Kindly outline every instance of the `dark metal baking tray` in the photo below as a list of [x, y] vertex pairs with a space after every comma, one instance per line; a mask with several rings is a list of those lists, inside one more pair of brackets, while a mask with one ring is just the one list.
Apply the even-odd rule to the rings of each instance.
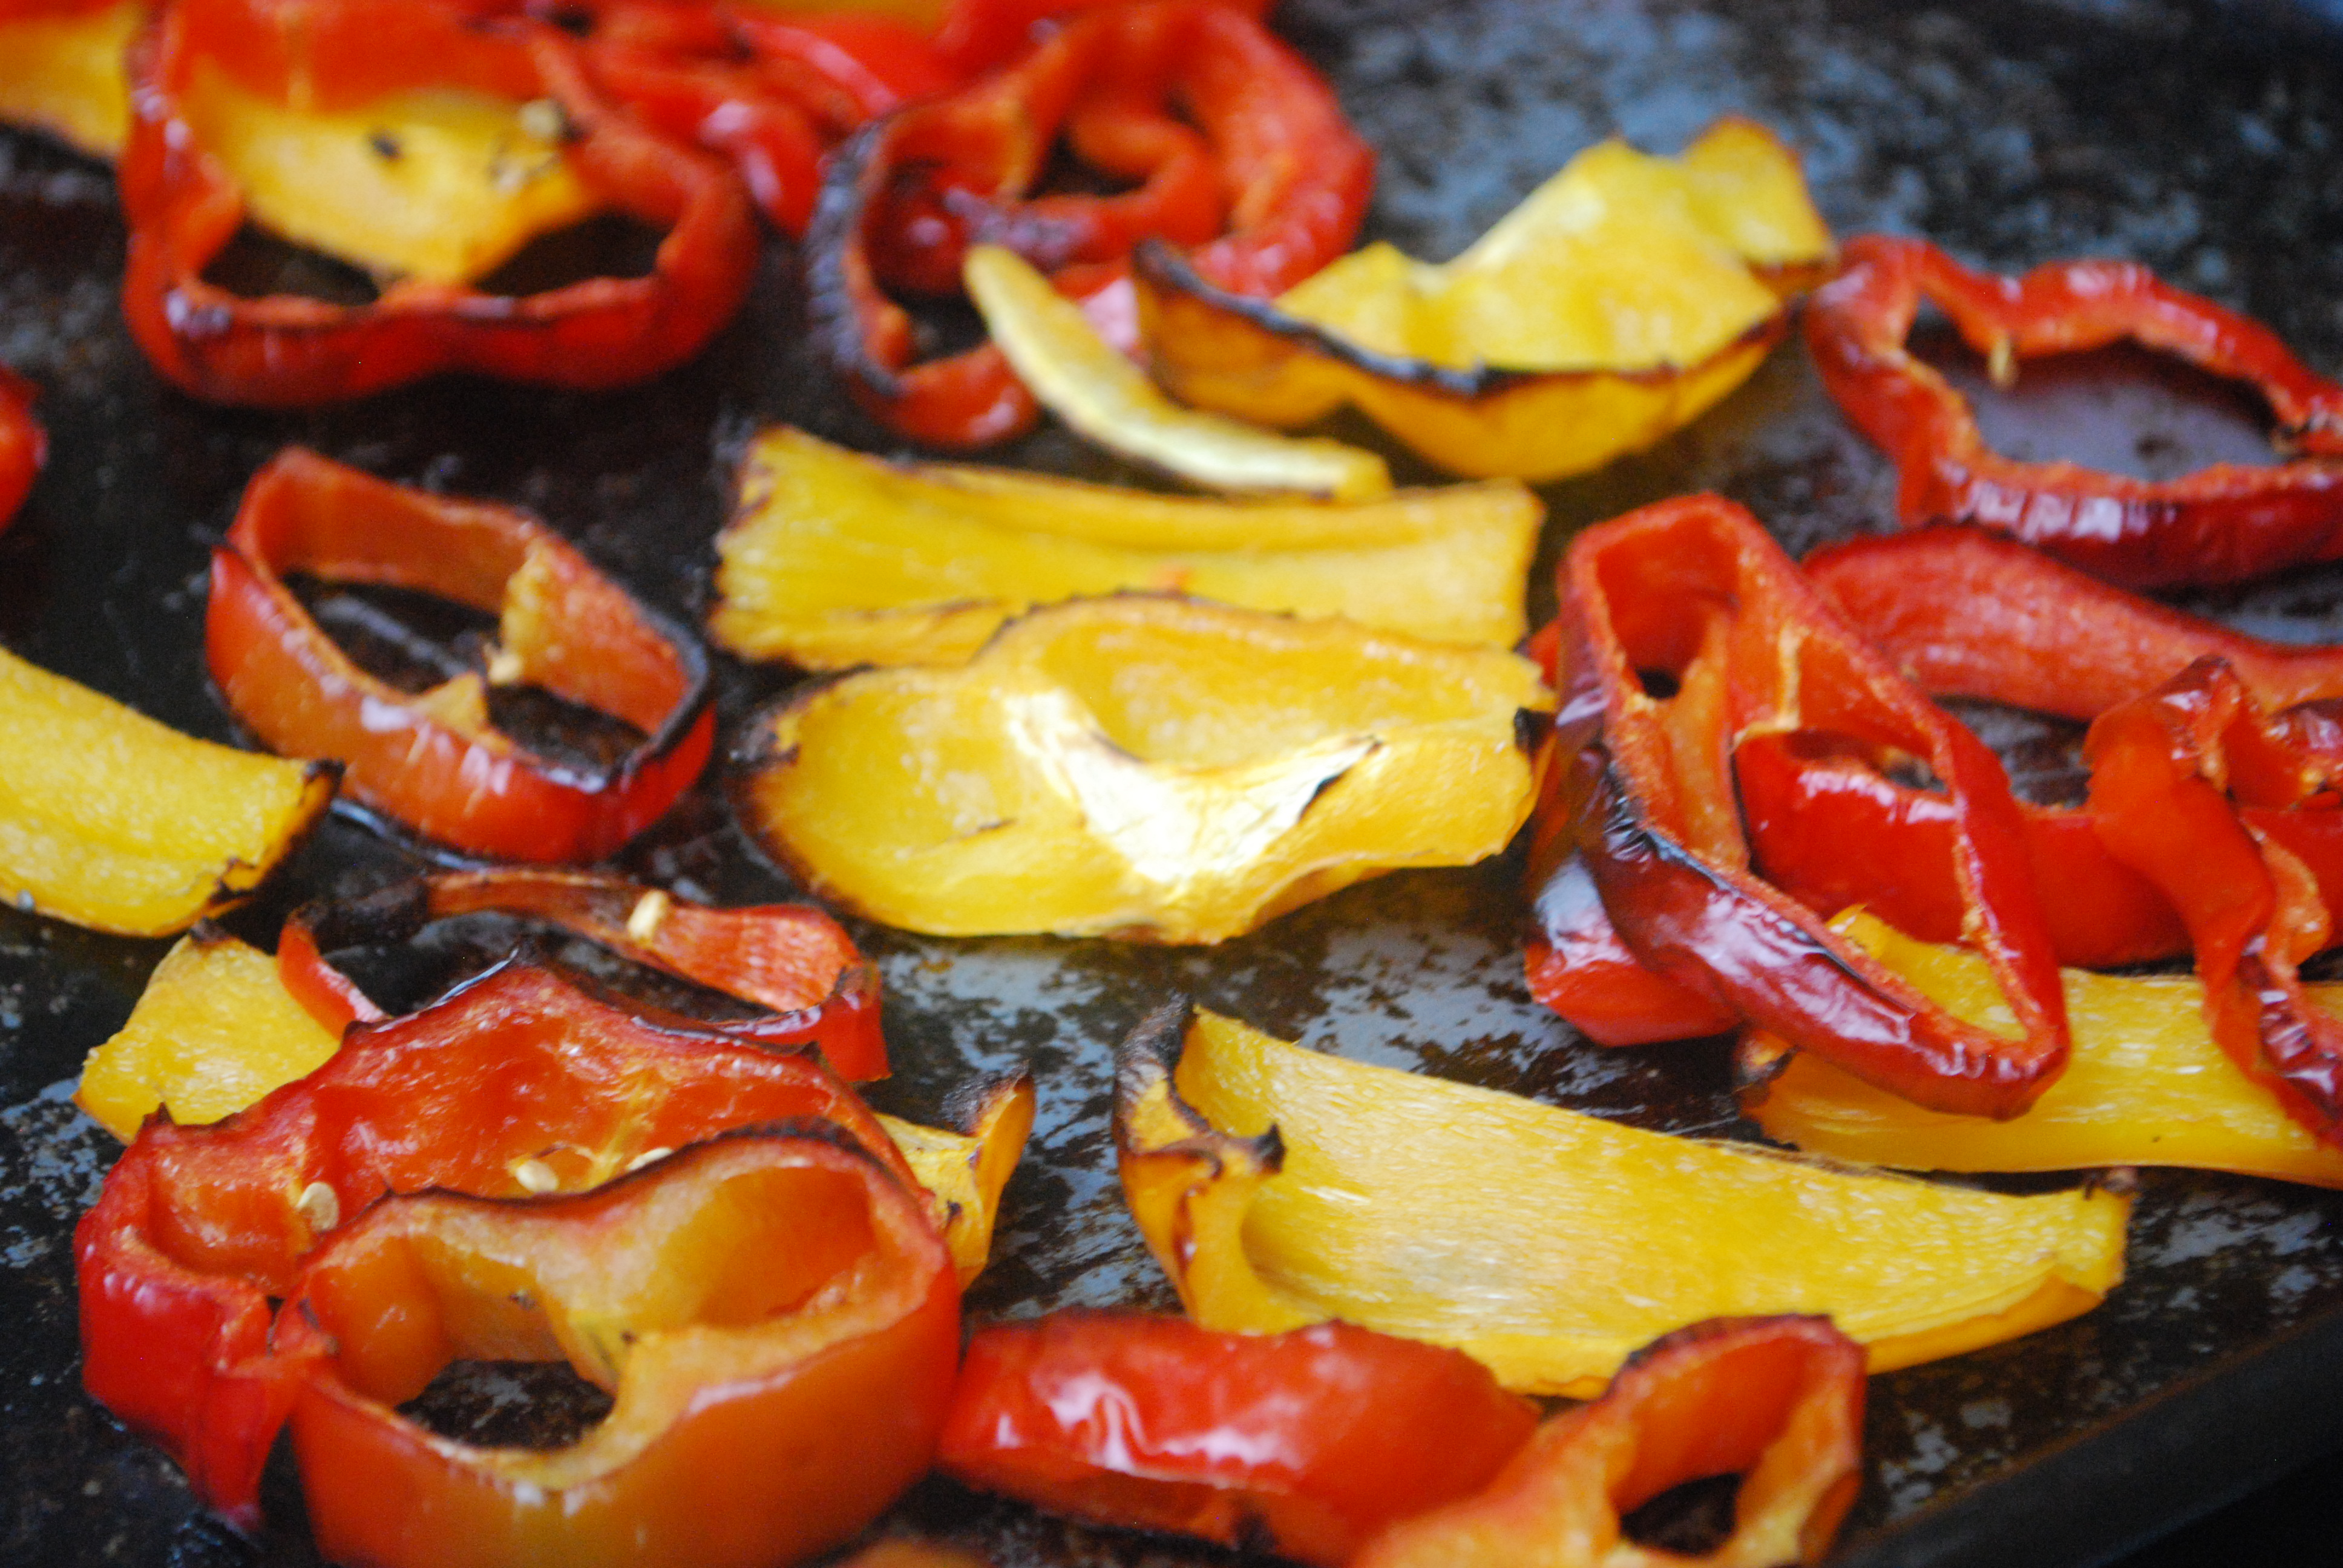
[[[2343, 365], [2343, 6], [2231, 0], [2006, 0], [1926, 7], [1810, 0], [1742, 3], [1292, 0], [1275, 19], [1332, 77], [1384, 163], [1370, 231], [1427, 256], [1449, 255], [1578, 147], [1612, 132], [1671, 151], [1720, 112], [1753, 114], [1794, 142], [1835, 227], [1917, 232], [2005, 270], [2077, 253], [2129, 256], [2267, 319], [2323, 369]], [[804, 349], [793, 256], [776, 244], [750, 308], [699, 361], [648, 387], [589, 397], [450, 381], [343, 409], [285, 416], [210, 410], [159, 386], [126, 340], [115, 301], [124, 243], [106, 173], [22, 136], [0, 135], [0, 356], [42, 383], [54, 461], [0, 554], [0, 638], [17, 651], [197, 734], [230, 735], [199, 659], [204, 561], [248, 474], [282, 443], [302, 441], [386, 476], [530, 505], [656, 602], [694, 612], [739, 441], [773, 418], [884, 450]], [[1530, 1001], [1519, 976], [1517, 857], [1470, 870], [1403, 874], [1352, 890], [1217, 949], [1178, 950], [1043, 940], [942, 941], [858, 928], [883, 970], [898, 1076], [878, 1092], [886, 1109], [926, 1114], [968, 1073], [1029, 1061], [1041, 1079], [1041, 1127], [1010, 1194], [998, 1260], [970, 1298], [977, 1318], [1086, 1302], [1172, 1303], [1118, 1201], [1106, 1123], [1107, 1042], [1173, 989], [1312, 1045], [1544, 1097], [1645, 1126], [1706, 1134], [1736, 1130], [1722, 1045], [1601, 1052]], [[2343, 1196], [2214, 1174], [2148, 1173], [2132, 1229], [2130, 1276], [2098, 1312], [2024, 1342], [1874, 1380], [1865, 1488], [1836, 1559], [1847, 1566], [2092, 1563], [2343, 1441]], [[41, 1563], [311, 1562], [287, 1487], [267, 1537], [248, 1548], [198, 1516], [173, 1468], [79, 1393], [68, 1235], [112, 1149], [65, 1099], [84, 1052], [119, 1025], [162, 948], [0, 910], [0, 1561]], [[1752, 505], [1794, 549], [1883, 524], [1891, 493], [1885, 463], [1843, 427], [1793, 346], [1713, 415], [1651, 453], [1548, 490], [1551, 553], [1575, 526], [1685, 488], [1718, 488]], [[2222, 392], [2187, 386], [2150, 402], [2106, 391], [2097, 373], [2044, 378], [2001, 421], [2012, 439], [2152, 466], [2179, 460], [2237, 428]], [[887, 1524], [986, 1544], [1002, 1563], [1195, 1564], [1231, 1559], [1175, 1543], [1062, 1525], [930, 1483]], [[627, 854], [626, 868], [703, 897], [771, 898], [789, 890], [749, 857], [711, 787]], [[264, 942], [293, 898], [365, 886], [416, 861], [359, 824], [334, 820], [238, 928]], [[2343, 638], [2343, 571], [2323, 568], [2194, 602], [2271, 635]], [[1999, 726], [1999, 737], [2037, 785], [2056, 788], [2065, 736]], [[1061, 436], [1041, 434], [1011, 457], [1062, 472], [1116, 473]], [[733, 721], [785, 678], [726, 666], [723, 712]], [[502, 939], [478, 930], [445, 944], [444, 964]], [[1532, 609], [1552, 607], [1542, 565]]]

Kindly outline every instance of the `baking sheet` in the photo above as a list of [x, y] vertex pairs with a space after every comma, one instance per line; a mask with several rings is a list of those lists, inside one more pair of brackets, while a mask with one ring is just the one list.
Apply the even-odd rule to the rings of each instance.
[[[1725, 5], [1294, 0], [1275, 21], [1330, 73], [1384, 165], [1369, 232], [1430, 256], [1451, 254], [1580, 146], [1612, 132], [1672, 152], [1720, 112], [1753, 114], [1795, 143], [1834, 227], [1926, 233], [1968, 260], [2007, 269], [2077, 253], [2129, 256], [2265, 318], [2323, 370], [2343, 366], [2343, 52], [2330, 4], [2062, 0], [1921, 7], [1795, 0]], [[0, 134], [0, 357], [41, 381], [54, 457], [25, 515], [0, 542], [0, 640], [191, 732], [230, 735], [200, 669], [204, 564], [246, 477], [283, 443], [298, 440], [392, 477], [530, 505], [651, 599], [695, 613], [738, 445], [759, 423], [786, 417], [832, 438], [886, 450], [804, 351], [793, 259], [777, 245], [749, 312], [698, 362], [649, 387], [592, 397], [449, 382], [313, 415], [208, 410], [159, 386], [125, 337], [114, 300], [123, 246], [106, 174], [25, 138]], [[979, 1318], [1079, 1303], [1173, 1304], [1119, 1202], [1107, 1127], [1107, 1042], [1172, 990], [1311, 1045], [1539, 1096], [1648, 1127], [1715, 1134], [1736, 1125], [1721, 1046], [1600, 1052], [1529, 1000], [1519, 976], [1517, 855], [1476, 869], [1403, 874], [1352, 890], [1216, 950], [1175, 950], [1036, 939], [947, 942], [857, 928], [882, 970], [897, 1077], [878, 1092], [883, 1109], [928, 1115], [966, 1074], [1030, 1062], [1041, 1083], [1041, 1121], [970, 1313]], [[2241, 1178], [2148, 1173], [2132, 1229], [2130, 1277], [2097, 1313], [2021, 1342], [1874, 1380], [1865, 1488], [1838, 1553], [1844, 1564], [2086, 1563], [2343, 1439], [2343, 1198]], [[165, 944], [109, 939], [0, 910], [0, 1562], [208, 1564], [313, 1562], [283, 1474], [267, 1537], [247, 1547], [196, 1513], [173, 1468], [78, 1392], [68, 1235], [114, 1149], [66, 1101], [82, 1054], [119, 1025]], [[1881, 523], [1892, 495], [1885, 464], [1842, 426], [1794, 345], [1712, 416], [1650, 454], [1548, 489], [1548, 556], [1574, 527], [1686, 488], [1718, 488], [1751, 505], [1794, 550]], [[2153, 467], [2236, 440], [2235, 407], [2215, 388], [2107, 387], [2086, 377], [2035, 377], [1996, 428], [2016, 444]], [[885, 1525], [982, 1543], [1003, 1563], [1189, 1564], [1232, 1561], [1181, 1543], [1068, 1526], [930, 1483]], [[749, 856], [707, 787], [622, 862], [694, 896], [749, 900], [789, 891]], [[361, 887], [418, 862], [359, 825], [333, 821], [237, 930], [265, 942], [290, 900]], [[2196, 602], [2268, 636], [2343, 638], [2343, 571], [2322, 568]], [[2068, 735], [2000, 722], [1995, 735], [2039, 789], [2061, 789]], [[1061, 436], [1042, 433], [1012, 456], [1045, 468], [1116, 477]], [[503, 933], [473, 927], [445, 940], [407, 984], [478, 960]], [[726, 667], [726, 718], [782, 689], [781, 676]], [[1532, 610], [1552, 608], [1542, 566]]]

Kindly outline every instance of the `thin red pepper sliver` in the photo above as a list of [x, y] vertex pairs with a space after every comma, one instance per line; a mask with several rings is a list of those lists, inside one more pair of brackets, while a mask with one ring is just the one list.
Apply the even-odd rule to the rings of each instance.
[[[122, 305], [133, 335], [157, 371], [198, 397], [246, 406], [297, 407], [354, 398], [450, 370], [575, 388], [604, 388], [643, 380], [689, 358], [736, 311], [754, 277], [761, 242], [746, 190], [723, 164], [639, 122], [596, 90], [572, 41], [550, 25], [438, 0], [177, 0], [160, 10], [130, 49], [133, 116], [118, 181], [130, 231]], [[295, 94], [322, 108], [348, 106], [390, 91], [449, 87], [558, 103], [573, 137], [565, 151], [585, 183], [614, 208], [666, 233], [649, 276], [592, 278], [528, 297], [505, 297], [454, 286], [397, 281], [371, 304], [342, 306], [299, 295], [241, 296], [205, 280], [205, 270], [237, 234], [246, 211], [239, 188], [177, 109], [177, 95], [198, 62], [220, 62], [254, 91]]]
[[0, 529], [9, 523], [25, 500], [46, 457], [46, 435], [32, 411], [38, 393], [30, 381], [0, 365]]
[[[237, 719], [275, 750], [345, 761], [344, 791], [425, 835], [472, 854], [538, 862], [598, 860], [656, 820], [702, 770], [714, 743], [705, 654], [689, 634], [655, 616], [527, 513], [396, 486], [296, 447], [273, 459], [250, 483], [226, 543], [215, 552], [205, 640], [212, 676]], [[412, 588], [492, 611], [517, 582], [539, 598], [526, 640], [505, 648], [531, 683], [635, 726], [647, 739], [610, 769], [597, 771], [552, 763], [444, 705], [433, 707], [365, 673], [331, 641], [286, 586], [283, 574], [298, 570], [324, 578]]]
[[[1966, 521], [2005, 531], [2104, 580], [2137, 588], [2232, 581], [2343, 554], [2343, 387], [2309, 371], [2261, 324], [2162, 282], [2137, 264], [2097, 260], [2048, 263], [2016, 279], [1971, 271], [1924, 241], [1865, 235], [1845, 243], [1840, 275], [1809, 298], [1805, 317], [1807, 343], [1825, 387], [1850, 420], [1896, 463], [1899, 518], [1907, 527], [1933, 520]], [[1971, 346], [2010, 372], [2025, 357], [2096, 348], [2129, 339], [2254, 387], [2270, 405], [2281, 440], [2306, 456], [2271, 467], [2217, 464], [2170, 481], [2150, 482], [2062, 463], [2017, 462], [1990, 450], [1966, 398], [1905, 346], [1924, 300], [1940, 307]]]

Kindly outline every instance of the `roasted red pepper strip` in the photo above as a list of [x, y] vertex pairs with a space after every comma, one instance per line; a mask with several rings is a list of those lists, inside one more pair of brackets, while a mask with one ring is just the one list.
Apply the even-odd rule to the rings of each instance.
[[[251, 480], [226, 543], [214, 553], [206, 640], [211, 674], [236, 717], [273, 750], [345, 761], [345, 793], [427, 836], [471, 854], [531, 861], [588, 861], [608, 855], [659, 817], [701, 771], [714, 742], [705, 653], [689, 635], [654, 615], [538, 520], [513, 508], [454, 499], [387, 483], [297, 448], [282, 454]], [[607, 772], [558, 764], [526, 751], [488, 724], [484, 678], [469, 671], [420, 697], [401, 692], [359, 669], [305, 610], [282, 579], [288, 573], [415, 588], [501, 615], [499, 671], [633, 725], [647, 739]]]
[[[573, 43], [553, 26], [518, 16], [486, 18], [438, 0], [180, 0], [164, 9], [132, 50], [133, 120], [119, 181], [130, 233], [124, 288], [124, 309], [133, 334], [158, 371], [197, 397], [226, 403], [283, 407], [353, 398], [445, 371], [466, 370], [516, 380], [585, 389], [643, 380], [688, 358], [736, 312], [752, 280], [761, 243], [746, 193], [730, 171], [701, 153], [653, 134], [593, 88]], [[178, 95], [202, 63], [228, 67], [249, 90], [299, 96], [323, 109], [405, 89], [457, 88], [559, 104], [572, 137], [564, 152], [588, 186], [611, 206], [666, 233], [649, 276], [593, 278], [524, 297], [412, 280], [390, 284], [374, 303], [347, 307], [291, 294], [247, 298], [205, 280], [204, 271], [236, 235], [246, 209], [238, 187], [178, 110]]]
[[[1557, 761], [1587, 773], [1554, 799], [1575, 812], [1569, 829], [1542, 828], [1543, 841], [1576, 851], [1627, 951], [1676, 987], [1774, 1030], [1877, 1085], [1934, 1109], [2006, 1117], [2019, 1113], [2062, 1069], [2069, 1042], [2055, 955], [2025, 858], [2018, 810], [1997, 758], [1900, 677], [1821, 600], [1746, 511], [1714, 496], [1664, 502], [1585, 531], [1563, 564], [1562, 703], [1554, 742]], [[1955, 812], [1955, 861], [1968, 935], [1985, 950], [2022, 1031], [2005, 1038], [1956, 1020], [1752, 871], [1732, 777], [1735, 752], [1754, 738], [1805, 732], [1921, 758], [1943, 781]], [[1535, 869], [1552, 878], [1551, 852]]]
[[2307, 868], [2288, 850], [2250, 830], [2236, 808], [2245, 803], [2281, 808], [2332, 793], [2343, 771], [2343, 747], [2304, 745], [2300, 735], [2259, 711], [2236, 674], [2216, 658], [2198, 661], [2155, 692], [2112, 709], [2095, 721], [2085, 747], [2091, 768], [2090, 822], [2109, 851], [2158, 886], [2186, 920], [2204, 988], [2207, 1019], [2216, 1040], [2242, 1070], [2272, 1091], [2289, 1114], [2325, 1142], [2343, 1144], [2343, 1023], [2309, 1004], [2295, 970], [2300, 960], [2327, 945], [2332, 934], [2328, 912]]
[[774, 1053], [719, 1031], [653, 1025], [591, 997], [555, 972], [508, 964], [410, 1017], [352, 1027], [340, 1051], [317, 1071], [216, 1125], [183, 1129], [152, 1118], [116, 1165], [75, 1232], [85, 1382], [91, 1394], [167, 1449], [208, 1505], [247, 1528], [256, 1520], [259, 1471], [300, 1380], [269, 1343], [270, 1300], [293, 1287], [302, 1258], [326, 1235], [385, 1193], [437, 1188], [493, 1197], [585, 1188], [620, 1173], [647, 1155], [684, 1146], [733, 1127], [803, 1116], [833, 1121], [902, 1182], [913, 1178], [864, 1104], [809, 1053]]
[[938, 1456], [939, 1465], [964, 1483], [1098, 1523], [1167, 1531], [1336, 1568], [1388, 1524], [1477, 1493], [1532, 1434], [1536, 1412], [1463, 1352], [1332, 1322], [1270, 1336], [1216, 1332], [1181, 1318], [1123, 1312], [1071, 1312], [982, 1329], [970, 1341]]
[[[1599, 1399], [1548, 1421], [1481, 1495], [1395, 1527], [1353, 1560], [1357, 1568], [1453, 1568], [1535, 1563], [1546, 1568], [1603, 1568], [1604, 1564], [1657, 1563], [1745, 1568], [1822, 1561], [1860, 1486], [1865, 1362], [1863, 1349], [1818, 1317], [1712, 1320], [1669, 1334], [1638, 1352]], [[1714, 1552], [1694, 1556], [1641, 1550], [1623, 1538], [1622, 1516], [1675, 1485], [1732, 1473], [1744, 1477], [1734, 1504], [1734, 1531]]]
[[[586, 1194], [508, 1201], [437, 1192], [386, 1199], [318, 1247], [276, 1320], [277, 1355], [303, 1371], [290, 1423], [312, 1530], [322, 1557], [380, 1568], [504, 1568], [513, 1563], [688, 1563], [706, 1568], [772, 1568], [841, 1544], [926, 1470], [951, 1392], [959, 1346], [958, 1294], [950, 1262], [914, 1193], [834, 1127], [799, 1122], [745, 1131], [696, 1145]], [[571, 1444], [551, 1452], [487, 1448], [434, 1434], [397, 1411], [451, 1361], [464, 1358], [563, 1360], [617, 1397], [609, 1417]]]
[[889, 1066], [880, 1020], [880, 979], [834, 919], [811, 904], [719, 909], [681, 900], [660, 890], [596, 873], [494, 869], [434, 875], [399, 883], [354, 901], [305, 904], [287, 918], [277, 946], [277, 970], [287, 990], [329, 1030], [383, 1015], [323, 953], [346, 947], [407, 941], [433, 921], [470, 913], [498, 912], [547, 921], [637, 961], [771, 1010], [762, 1018], [714, 1020], [709, 1026], [773, 1047], [813, 1044], [838, 1075], [855, 1083], [887, 1077]]
[[0, 528], [4, 528], [22, 505], [46, 457], [46, 435], [32, 412], [37, 393], [32, 383], [0, 365]]
[[[1137, 0], [1081, 13], [1011, 68], [947, 97], [912, 106], [866, 129], [834, 157], [807, 246], [815, 333], [859, 399], [898, 433], [933, 445], [965, 448], [1003, 439], [1031, 426], [1038, 412], [1031, 397], [991, 346], [914, 366], [911, 322], [883, 289], [955, 294], [968, 246], [1000, 243], [1049, 271], [1113, 342], [1131, 342], [1137, 330], [1126, 263], [1131, 246], [1151, 235], [1196, 247], [1192, 262], [1210, 281], [1245, 294], [1272, 295], [1310, 275], [1349, 245], [1370, 194], [1374, 162], [1321, 76], [1244, 11], [1205, 0]], [[1061, 130], [1084, 160], [1137, 187], [1112, 196], [1031, 196]]]
[[[2107, 580], [2135, 587], [2231, 581], [2343, 554], [2343, 388], [2310, 372], [2262, 325], [2161, 282], [2137, 264], [2097, 260], [2047, 264], [2015, 279], [1969, 271], [1924, 241], [1868, 236], [1846, 243], [1840, 276], [1809, 299], [1805, 320], [1808, 345], [1825, 386], [1851, 421], [1892, 457], [1899, 470], [1898, 513], [1906, 526], [1945, 518], [1998, 528]], [[2255, 387], [2269, 403], [2281, 441], [2308, 456], [2270, 468], [2218, 464], [2171, 481], [2149, 482], [2060, 463], [2016, 462], [1987, 448], [1966, 398], [1905, 347], [1923, 300], [1939, 307], [1969, 344], [2006, 377], [2023, 357], [2098, 348], [2127, 338]]]

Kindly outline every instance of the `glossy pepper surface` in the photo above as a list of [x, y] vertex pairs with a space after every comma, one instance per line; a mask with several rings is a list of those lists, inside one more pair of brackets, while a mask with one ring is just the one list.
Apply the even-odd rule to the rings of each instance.
[[[386, 482], [295, 448], [254, 477], [225, 545], [215, 551], [205, 641], [212, 676], [237, 718], [271, 748], [341, 759], [348, 794], [424, 835], [475, 854], [535, 861], [591, 860], [608, 855], [657, 819], [701, 771], [714, 742], [704, 654], [689, 634], [658, 618], [537, 519], [512, 508], [452, 499]], [[288, 573], [417, 589], [499, 615], [498, 646], [486, 670], [467, 670], [419, 695], [406, 694], [360, 669], [321, 629], [283, 580]], [[488, 678], [532, 685], [627, 723], [645, 738], [613, 766], [599, 770], [555, 762], [527, 750], [492, 727], [487, 705]]]
[[[853, 1140], [826, 1122], [743, 1129], [684, 1149], [587, 1193], [503, 1201], [439, 1191], [387, 1198], [329, 1239], [306, 1262], [276, 1321], [275, 1352], [301, 1373], [290, 1423], [312, 1530], [324, 1557], [368, 1568], [498, 1568], [523, 1562], [605, 1567], [686, 1561], [713, 1568], [778, 1568], [845, 1541], [926, 1470], [950, 1392], [959, 1348], [958, 1294], [947, 1255], [913, 1192]], [[478, 1446], [435, 1434], [397, 1411], [451, 1360], [561, 1360], [615, 1396], [609, 1416], [570, 1445], [548, 1451]]]
[[[2068, 1045], [2055, 954], [2026, 857], [2019, 810], [1997, 758], [1908, 682], [1823, 601], [1747, 512], [1715, 496], [1663, 502], [1581, 533], [1564, 561], [1559, 710], [1532, 873], [1542, 909], [1582, 925], [1594, 919], [1587, 885], [1628, 954], [1661, 979], [1672, 1010], [1695, 1011], [1694, 999], [1769, 1029], [1875, 1083], [1936, 1110], [2016, 1115], [2057, 1075]], [[1830, 930], [1822, 920], [1755, 871], [1735, 793], [1735, 756], [1755, 739], [1807, 735], [1922, 759], [1942, 782], [1953, 821], [1954, 861], [1966, 929], [1992, 963], [2018, 1028], [2012, 1036], [1958, 1020]], [[1532, 975], [1553, 975], [1537, 949], [1530, 952]], [[1571, 991], [1544, 993], [1569, 1017]]]
[[33, 412], [36, 392], [31, 382], [0, 365], [0, 528], [5, 528], [23, 504], [46, 457], [46, 436]]
[[[1482, 1494], [1396, 1526], [1353, 1560], [1361, 1568], [1778, 1568], [1823, 1561], [1860, 1486], [1865, 1375], [1862, 1350], [1821, 1317], [1774, 1317], [1706, 1322], [1672, 1333], [1640, 1350], [1594, 1402], [1550, 1419]], [[1646, 1548], [1626, 1537], [1622, 1517], [1674, 1485], [1730, 1473], [1741, 1475], [1729, 1535], [1712, 1551], [1692, 1555]]]
[[[752, 278], [759, 243], [753, 211], [735, 176], [706, 154], [663, 138], [594, 88], [574, 44], [555, 26], [518, 16], [486, 17], [440, 0], [181, 0], [160, 14], [132, 52], [135, 112], [119, 181], [130, 233], [123, 304], [132, 333], [159, 372], [196, 396], [218, 402], [284, 407], [348, 399], [452, 369], [565, 387], [597, 388], [639, 381], [689, 358], [736, 310]], [[420, 270], [405, 257], [367, 304], [340, 304], [293, 294], [238, 295], [205, 276], [250, 215], [250, 192], [197, 124], [204, 92], [217, 88], [239, 106], [224, 123], [249, 126], [255, 114], [284, 119], [269, 135], [297, 134], [304, 116], [346, 113], [401, 96], [547, 107], [516, 125], [541, 124], [543, 156], [510, 176], [487, 170], [481, 204], [493, 218], [503, 184], [524, 195], [573, 178], [580, 199], [555, 201], [561, 217], [598, 204], [664, 233], [648, 276], [594, 277], [523, 297], [493, 294], [463, 280], [469, 268]], [[347, 146], [393, 169], [409, 161], [394, 130], [374, 141], [361, 120]], [[350, 215], [364, 232], [399, 217], [387, 201]], [[314, 193], [282, 204], [290, 216], [321, 206]], [[333, 196], [357, 183], [354, 175], [320, 185]], [[416, 238], [429, 242], [440, 226], [427, 222]]]
[[548, 970], [506, 965], [413, 1016], [353, 1028], [339, 1052], [317, 1071], [210, 1128], [150, 1121], [116, 1164], [75, 1232], [85, 1383], [92, 1395], [170, 1452], [206, 1504], [247, 1527], [257, 1518], [259, 1471], [301, 1379], [270, 1346], [270, 1301], [294, 1287], [302, 1259], [327, 1234], [383, 1194], [438, 1188], [491, 1197], [590, 1188], [648, 1159], [736, 1126], [808, 1116], [836, 1122], [901, 1181], [911, 1175], [866, 1107], [810, 1055], [774, 1053], [718, 1032], [646, 1023]]
[[1076, 1310], [981, 1329], [970, 1340], [937, 1457], [940, 1467], [968, 1484], [1098, 1523], [1165, 1531], [1337, 1568], [1390, 1523], [1475, 1493], [1528, 1438], [1537, 1418], [1530, 1402], [1503, 1391], [1485, 1369], [1462, 1353], [1335, 1322], [1267, 1335], [1212, 1332], [1179, 1317]]
[[[2303, 366], [2265, 326], [2163, 282], [2139, 265], [2102, 259], [2046, 264], [2016, 279], [1971, 271], [1923, 240], [1866, 236], [1847, 242], [1841, 274], [1815, 295], [1805, 317], [1806, 340], [1825, 385], [1853, 423], [1890, 456], [1899, 471], [1898, 514], [1907, 526], [1935, 520], [1966, 521], [2007, 532], [2103, 579], [2134, 587], [2231, 581], [2343, 553], [2343, 390]], [[2017, 462], [1990, 450], [1966, 398], [1906, 346], [1923, 302], [1937, 307], [2004, 381], [2026, 357], [2097, 348], [2127, 339], [2252, 387], [2270, 406], [2278, 440], [2301, 457], [2271, 467], [2218, 464], [2170, 481], [2147, 481], [2060, 463]]]
[[[915, 365], [911, 320], [887, 293], [956, 294], [968, 246], [1000, 243], [1051, 274], [1119, 347], [1137, 340], [1125, 259], [1139, 239], [1155, 236], [1189, 247], [1203, 276], [1242, 294], [1274, 294], [1314, 272], [1350, 243], [1373, 182], [1373, 154], [1350, 127], [1326, 82], [1244, 10], [1203, 0], [1133, 0], [1078, 14], [1014, 65], [948, 96], [911, 106], [863, 130], [833, 157], [807, 248], [815, 334], [859, 400], [898, 434], [935, 446], [969, 448], [1003, 439], [1031, 426], [1037, 407], [1004, 358], [990, 346]], [[1085, 163], [1133, 187], [1111, 196], [1031, 195], [1061, 134]]]

